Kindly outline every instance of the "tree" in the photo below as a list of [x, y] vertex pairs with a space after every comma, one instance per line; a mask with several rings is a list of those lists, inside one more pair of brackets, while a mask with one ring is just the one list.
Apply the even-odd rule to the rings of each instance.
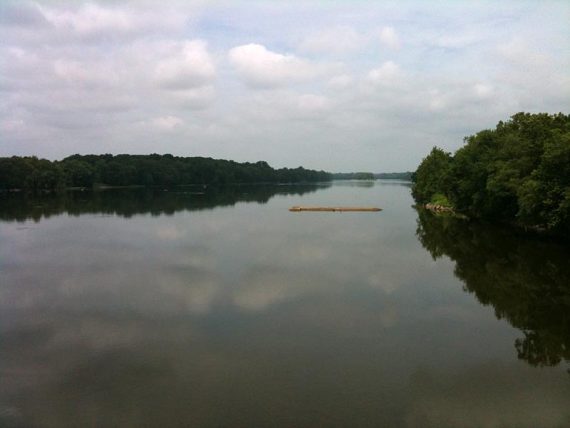
[[447, 197], [456, 210], [472, 216], [489, 220], [515, 224], [561, 236], [570, 237], [570, 116], [561, 113], [552, 115], [544, 113], [537, 114], [517, 113], [507, 122], [499, 122], [494, 130], [484, 130], [465, 139], [465, 145], [452, 156], [434, 148], [422, 162], [414, 174], [413, 194], [418, 202], [428, 202], [435, 192]]
[[143, 186], [157, 185], [168, 186], [194, 184], [204, 184], [302, 182], [331, 181], [332, 175], [323, 171], [308, 170], [301, 167], [293, 170], [287, 168], [276, 170], [264, 161], [239, 163], [231, 161], [199, 157], [177, 157], [170, 155], [106, 155], [72, 155], [58, 162], [53, 162], [33, 157], [0, 158], [0, 189], [53, 189], [66, 186], [81, 187], [89, 187], [100, 184], [116, 186], [145, 185]]
[[434, 194], [447, 194], [449, 186], [449, 175], [452, 163], [452, 158], [450, 153], [445, 152], [441, 149], [434, 147], [428, 156], [423, 159], [412, 178], [414, 182], [412, 192], [416, 200], [420, 202], [429, 202]]

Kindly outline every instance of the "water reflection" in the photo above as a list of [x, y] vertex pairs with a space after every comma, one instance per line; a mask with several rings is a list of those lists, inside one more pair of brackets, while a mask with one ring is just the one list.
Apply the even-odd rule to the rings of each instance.
[[[54, 215], [40, 222], [0, 221], [0, 426], [186, 426], [209, 427], [232, 426], [337, 426], [426, 428], [463, 427], [567, 427], [570, 420], [570, 379], [559, 367], [539, 370], [517, 360], [510, 345], [518, 333], [461, 290], [446, 257], [434, 262], [415, 237], [417, 216], [408, 189], [398, 183], [376, 182], [373, 187], [336, 186], [289, 196], [286, 188], [272, 188], [269, 204], [237, 203], [229, 209], [195, 210], [196, 205], [175, 203], [205, 195], [173, 195], [169, 192], [135, 196], [126, 191], [71, 195], [85, 200], [69, 201], [60, 209], [88, 215]], [[382, 205], [382, 213], [289, 213], [289, 206], [328, 204]], [[247, 190], [234, 197], [213, 194], [209, 200], [245, 201]], [[42, 199], [27, 202], [33, 214], [50, 205]], [[181, 206], [173, 215], [132, 215], [127, 213], [164, 213]], [[16, 218], [37, 218], [23, 211]], [[90, 201], [91, 196], [108, 202]]]
[[301, 195], [328, 187], [331, 184], [305, 184], [301, 185], [242, 185], [218, 187], [182, 187], [170, 189], [109, 189], [101, 191], [76, 191], [33, 195], [22, 193], [12, 193], [0, 192], [0, 221], [19, 221], [32, 220], [36, 221], [65, 213], [73, 215], [96, 213], [121, 216], [127, 218], [137, 214], [170, 215], [180, 211], [194, 211], [234, 205], [239, 202], [250, 202], [265, 204], [276, 195]]
[[506, 320], [522, 332], [522, 336], [516, 340], [515, 345], [518, 357], [534, 366], [551, 366], [570, 361], [570, 260], [568, 248], [557, 244], [520, 236], [508, 230], [473, 223], [447, 216], [438, 216], [424, 210], [419, 210], [417, 235], [424, 248], [428, 250], [434, 259], [446, 256], [455, 262], [455, 275], [462, 280], [467, 291], [474, 294], [480, 303], [494, 307], [497, 318]]

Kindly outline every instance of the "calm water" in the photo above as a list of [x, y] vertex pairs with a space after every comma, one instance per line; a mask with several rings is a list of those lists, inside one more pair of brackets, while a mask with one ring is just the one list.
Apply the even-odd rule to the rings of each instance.
[[[213, 190], [78, 192], [63, 196], [28, 199], [21, 196], [0, 196], [0, 426], [117, 426], [292, 427], [315, 426], [456, 427], [570, 427], [570, 253], [568, 247], [518, 237], [508, 232], [415, 211], [407, 183], [382, 181], [371, 184], [342, 183], [327, 187], [243, 187]], [[370, 205], [385, 208], [381, 213], [289, 213], [291, 205]]]

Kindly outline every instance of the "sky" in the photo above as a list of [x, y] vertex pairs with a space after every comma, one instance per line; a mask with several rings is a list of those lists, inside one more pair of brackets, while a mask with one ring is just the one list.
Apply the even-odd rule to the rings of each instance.
[[384, 172], [414, 170], [434, 145], [453, 152], [463, 144], [463, 138], [504, 121], [517, 112], [570, 113], [570, 1], [300, 1], [171, 1], [167, 0], [61, 1], [0, 0], [0, 156], [31, 155], [57, 160], [72, 154], [129, 153], [133, 154], [166, 153], [182, 156], [201, 156], [254, 162], [263, 159], [275, 167], [305, 167], [337, 172], [361, 171]]

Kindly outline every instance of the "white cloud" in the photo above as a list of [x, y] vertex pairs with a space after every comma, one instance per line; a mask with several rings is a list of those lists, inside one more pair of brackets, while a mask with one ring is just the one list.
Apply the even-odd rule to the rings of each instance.
[[158, 132], [169, 132], [161, 149], [183, 155], [197, 154], [245, 160], [265, 159], [275, 166], [303, 166], [336, 170], [367, 170], [410, 169], [425, 155], [426, 145], [437, 144], [451, 151], [461, 145], [462, 137], [491, 126], [518, 111], [565, 111], [570, 103], [568, 29], [561, 6], [554, 2], [482, 4], [472, 5], [463, 2], [440, 13], [414, 0], [403, 7], [378, 2], [339, 7], [324, 2], [305, 7], [279, 2], [266, 6], [230, 2], [222, 9], [202, 0], [154, 2], [149, 0], [77, 1], [8, 1], [3, 1], [0, 16], [0, 155], [33, 154], [55, 158], [78, 152], [154, 152]]
[[296, 106], [298, 110], [303, 116], [310, 115], [319, 115], [330, 111], [333, 106], [333, 104], [329, 98], [320, 95], [308, 94], [303, 94], [298, 97]]
[[215, 101], [216, 95], [216, 91], [213, 85], [199, 86], [201, 87], [180, 90], [170, 91], [162, 98], [166, 104], [169, 104], [176, 108], [193, 110], [198, 109], [203, 109], [211, 105]]
[[260, 44], [249, 44], [232, 48], [228, 55], [230, 63], [234, 66], [239, 75], [250, 85], [256, 87], [272, 87], [285, 85], [310, 79], [316, 77], [319, 73], [319, 67], [307, 61], [290, 54], [281, 54], [270, 51]]
[[2, 2], [2, 7], [0, 15], [0, 24], [12, 27], [21, 27], [32, 26], [37, 28], [47, 24], [46, 20], [37, 4], [21, 1], [19, 2]]
[[513, 37], [509, 42], [498, 44], [497, 51], [501, 57], [515, 64], [528, 67], [537, 67], [544, 66], [548, 61], [547, 56], [531, 47], [529, 43], [525, 42], [521, 37]]
[[428, 96], [429, 104], [429, 109], [432, 111], [440, 111], [447, 107], [448, 103], [444, 94], [443, 94], [437, 89], [433, 89], [429, 91], [429, 98]]
[[80, 34], [92, 34], [96, 32], [108, 31], [115, 32], [125, 32], [133, 30], [134, 26], [133, 16], [125, 11], [120, 9], [113, 9], [103, 8], [95, 4], [87, 4], [76, 10], [72, 10], [42, 9], [44, 17], [57, 28], [72, 30]]
[[15, 118], [7, 118], [0, 122], [0, 129], [3, 131], [8, 132], [12, 132], [17, 131], [21, 129], [25, 126], [25, 123], [23, 119]]
[[379, 32], [378, 36], [381, 43], [391, 49], [396, 49], [400, 48], [401, 44], [399, 37], [396, 32], [394, 28], [389, 26], [387, 27], [383, 27]]
[[335, 53], [344, 53], [362, 49], [367, 42], [367, 38], [357, 32], [352, 28], [348, 26], [339, 26], [311, 34], [301, 43], [300, 48], [305, 51], [315, 53], [322, 53], [326, 54]]
[[206, 42], [199, 40], [193, 40], [180, 43], [175, 43], [171, 46], [167, 46], [165, 55], [160, 59], [155, 68], [155, 77], [160, 86], [167, 89], [178, 90], [185, 90], [201, 86], [210, 82], [214, 79], [216, 72], [214, 63], [207, 49]]
[[75, 61], [57, 60], [54, 64], [54, 71], [57, 76], [67, 81], [79, 81], [88, 80], [89, 75], [86, 69], [79, 63]]
[[489, 85], [481, 83], [478, 83], [474, 85], [473, 90], [476, 96], [483, 99], [491, 97], [494, 93], [493, 87]]
[[453, 49], [462, 49], [481, 41], [482, 36], [481, 34], [465, 33], [463, 34], [447, 34], [437, 37], [433, 42], [436, 46], [444, 48]]
[[334, 76], [327, 82], [328, 86], [334, 89], [343, 89], [347, 88], [353, 84], [354, 80], [351, 76], [346, 74], [341, 74], [343, 75], [338, 75]]
[[180, 126], [184, 121], [180, 118], [175, 116], [164, 116], [155, 118], [150, 123], [156, 128], [163, 131], [171, 131], [178, 126]]
[[136, 37], [144, 32], [151, 33], [157, 31], [165, 33], [182, 30], [188, 18], [185, 14], [164, 5], [142, 6], [136, 3], [136, 8], [129, 4], [119, 1], [112, 5], [102, 5], [95, 2], [67, 4], [36, 5], [30, 10], [39, 11], [42, 21], [48, 25], [43, 25], [43, 36], [50, 36], [49, 31], [53, 29], [53, 38], [60, 42], [67, 42], [79, 40], [98, 40], [105, 41]]
[[395, 83], [399, 79], [401, 75], [401, 69], [397, 64], [392, 61], [385, 61], [380, 67], [370, 70], [367, 75], [367, 78], [371, 83], [379, 85], [387, 85]]
[[308, 93], [298, 93], [290, 90], [282, 89], [263, 91], [252, 97], [247, 107], [241, 106], [243, 110], [243, 114], [248, 114], [257, 121], [261, 119], [268, 122], [282, 122], [284, 119], [289, 120], [315, 120], [324, 117], [334, 109], [334, 102], [328, 97], [323, 95]]
[[421, 95], [420, 88], [417, 89], [420, 96], [418, 96], [419, 104], [423, 104], [425, 100], [430, 111], [438, 113], [444, 112], [448, 114], [456, 114], [462, 111], [470, 110], [471, 108], [478, 109], [483, 108], [491, 112], [495, 108], [497, 103], [495, 90], [491, 85], [484, 83], [467, 81], [458, 81], [453, 83], [441, 84], [426, 91], [425, 96]]
[[107, 87], [116, 90], [116, 86], [120, 84], [125, 77], [122, 73], [122, 70], [117, 70], [116, 64], [107, 62], [103, 59], [94, 61], [90, 59], [76, 58], [63, 58], [54, 60], [52, 64], [53, 72], [56, 78], [53, 82], [54, 84], [59, 80], [66, 88], [74, 88], [78, 91], [87, 89], [96, 90]]

